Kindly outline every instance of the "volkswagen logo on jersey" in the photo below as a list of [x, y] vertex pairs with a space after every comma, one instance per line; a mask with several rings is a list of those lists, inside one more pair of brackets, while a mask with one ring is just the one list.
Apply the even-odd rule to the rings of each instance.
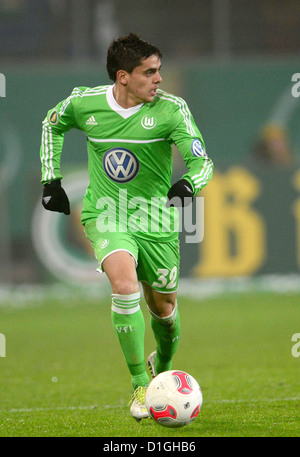
[[109, 150], [104, 154], [103, 161], [103, 166], [106, 173], [109, 178], [116, 182], [126, 183], [134, 179], [137, 174], [139, 170], [139, 162], [136, 156], [130, 151], [126, 149], [122, 148], [114, 148]]
[[200, 140], [198, 139], [194, 139], [191, 145], [191, 150], [194, 156], [199, 157], [207, 157], [207, 155], [203, 146]]

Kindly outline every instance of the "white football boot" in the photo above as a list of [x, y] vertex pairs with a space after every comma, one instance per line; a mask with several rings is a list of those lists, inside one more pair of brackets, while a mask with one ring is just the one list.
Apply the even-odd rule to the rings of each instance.
[[155, 364], [155, 360], [156, 350], [149, 355], [147, 359], [147, 363], [150, 373], [153, 379], [156, 375]]
[[134, 419], [135, 419], [139, 422], [143, 419], [150, 417], [145, 404], [145, 398], [147, 387], [143, 386], [138, 386], [134, 391], [131, 397], [130, 404], [131, 404], [130, 408], [130, 412]]

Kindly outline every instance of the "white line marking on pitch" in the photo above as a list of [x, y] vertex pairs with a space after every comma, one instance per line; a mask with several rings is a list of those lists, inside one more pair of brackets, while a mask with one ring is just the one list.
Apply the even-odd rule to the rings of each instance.
[[[112, 409], [123, 408], [125, 405], [124, 406], [120, 405], [107, 405], [103, 406], [94, 405], [90, 406], [65, 406], [50, 408], [52, 407], [48, 407], [26, 408], [13, 408], [5, 412], [11, 413], [35, 412], [59, 411], [72, 410], [76, 411], [77, 410], [86, 410], [107, 409]], [[0, 412], [4, 412], [6, 411], [4, 410], [0, 410]]]
[[[125, 405], [107, 405], [101, 406], [95, 405], [85, 406], [62, 406], [51, 408], [44, 407], [30, 408], [13, 408], [9, 410], [0, 409], [0, 412], [9, 413], [23, 413], [55, 411], [64, 411], [68, 410], [72, 411], [81, 410], [93, 410], [100, 409], [104, 410], [117, 409], [124, 409], [128, 407]], [[285, 402], [289, 402], [300, 401], [300, 397], [286, 397], [288, 398], [252, 399], [233, 399], [231, 400], [227, 399], [213, 400], [207, 400], [204, 404], [215, 403], [229, 403], [233, 404], [244, 403], [262, 403]]]

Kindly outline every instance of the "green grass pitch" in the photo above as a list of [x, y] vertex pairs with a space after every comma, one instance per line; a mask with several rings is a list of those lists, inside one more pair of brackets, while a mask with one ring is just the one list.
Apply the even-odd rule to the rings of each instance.
[[[204, 400], [200, 414], [194, 422], [181, 429], [166, 429], [148, 419], [139, 424], [130, 416], [128, 404], [131, 392], [130, 378], [110, 322], [110, 296], [105, 300], [62, 300], [58, 303], [46, 300], [38, 306], [20, 308], [0, 307], [0, 332], [6, 337], [6, 357], [0, 357], [0, 437], [7, 437], [174, 437], [275, 437], [300, 436], [300, 358], [292, 355], [292, 335], [300, 332], [300, 294], [249, 293], [245, 294], [232, 294], [196, 300], [179, 297], [182, 327], [180, 346], [174, 359], [173, 368], [185, 370], [195, 377], [201, 386]], [[155, 349], [147, 308], [143, 300], [142, 303], [146, 324], [145, 356]]]

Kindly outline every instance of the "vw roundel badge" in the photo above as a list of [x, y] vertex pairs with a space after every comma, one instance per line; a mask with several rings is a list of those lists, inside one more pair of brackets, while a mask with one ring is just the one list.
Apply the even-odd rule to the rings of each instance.
[[134, 179], [137, 174], [139, 170], [139, 162], [136, 156], [130, 151], [126, 149], [122, 148], [115, 148], [107, 150], [103, 157], [103, 166], [106, 173], [109, 178], [116, 182], [122, 183], [126, 183]]
[[207, 155], [203, 146], [200, 140], [198, 139], [194, 139], [191, 145], [191, 150], [194, 156], [199, 157], [207, 157]]

